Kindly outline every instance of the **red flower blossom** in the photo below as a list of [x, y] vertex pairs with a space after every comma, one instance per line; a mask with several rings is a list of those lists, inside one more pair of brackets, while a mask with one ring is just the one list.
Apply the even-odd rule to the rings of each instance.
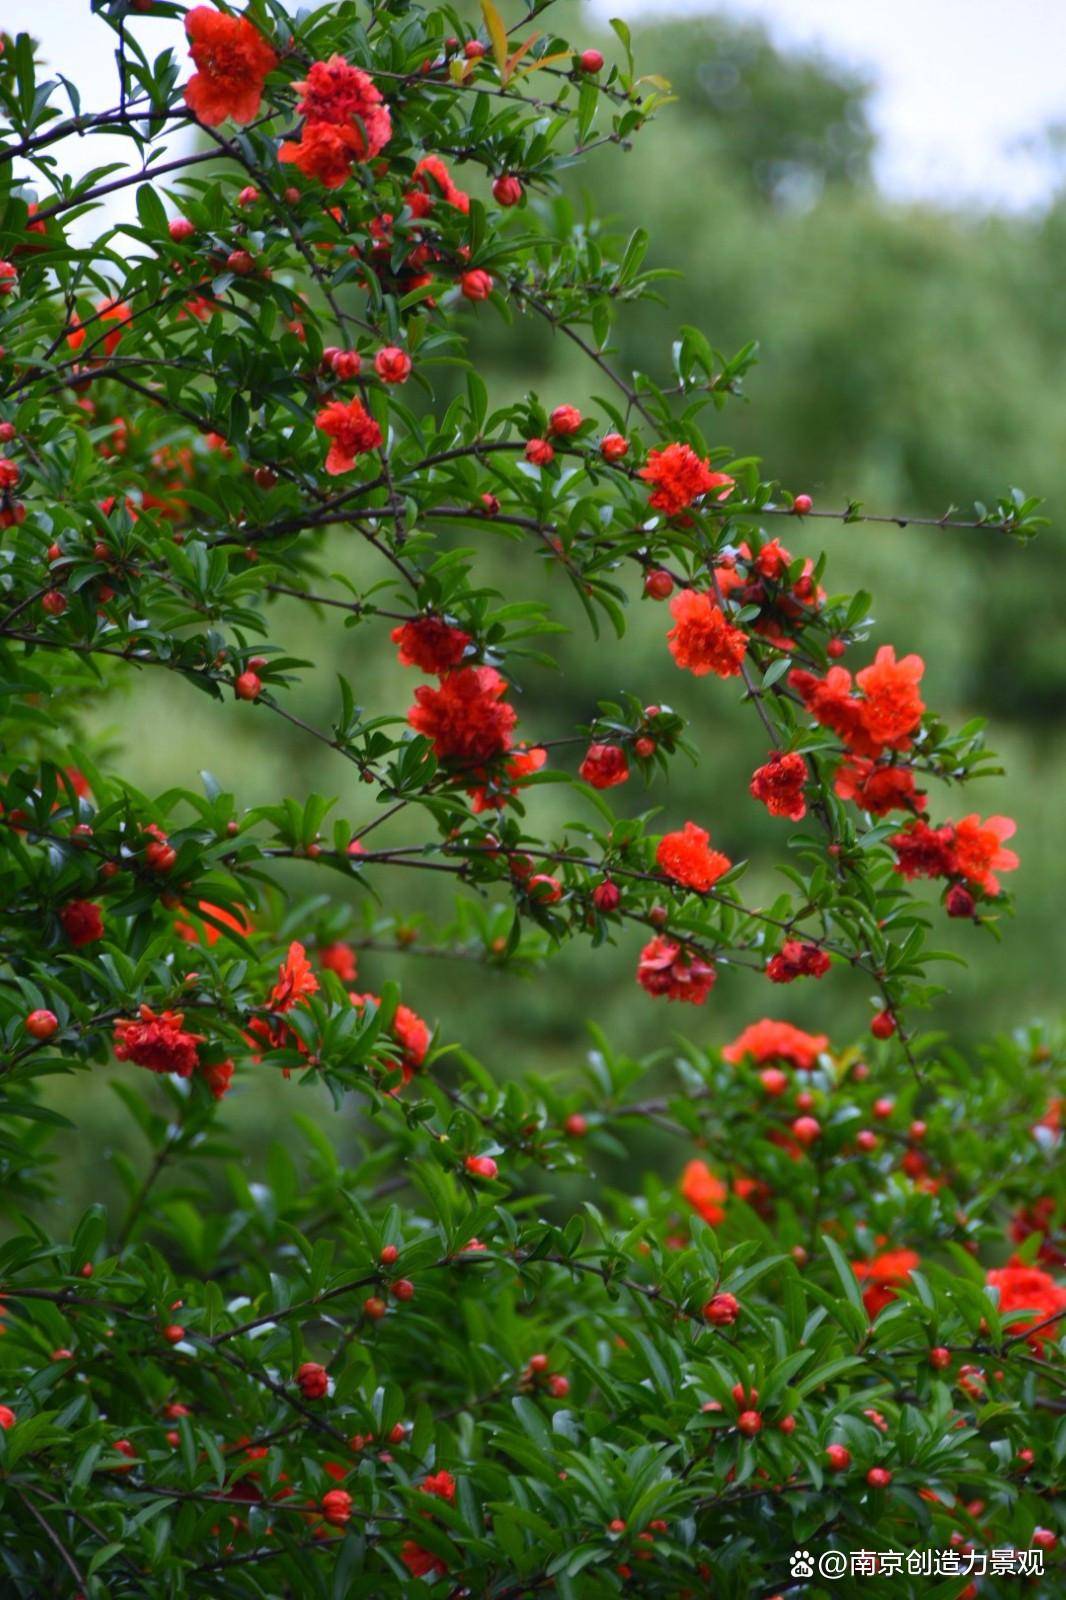
[[789, 983], [802, 976], [821, 977], [830, 970], [831, 962], [829, 956], [816, 945], [795, 940], [787, 940], [767, 964], [766, 972], [769, 979], [776, 983]]
[[392, 132], [390, 113], [372, 79], [365, 71], [351, 65], [340, 54], [335, 54], [326, 61], [313, 63], [306, 79], [292, 85], [302, 97], [296, 108], [297, 114], [304, 117], [311, 123], [351, 129], [356, 135], [356, 152], [361, 160], [377, 155], [389, 141]]
[[869, 1317], [873, 1320], [883, 1308], [897, 1298], [893, 1288], [908, 1280], [912, 1271], [920, 1265], [920, 1256], [909, 1249], [885, 1252], [866, 1262], [852, 1263], [852, 1269], [857, 1279], [867, 1285], [861, 1294]]
[[[96, 302], [95, 309], [100, 322], [115, 322], [120, 324], [106, 333], [100, 342], [104, 358], [109, 358], [115, 351], [126, 327], [132, 320], [132, 312], [128, 303], [112, 298], [105, 298]], [[66, 340], [68, 347], [74, 351], [80, 350], [88, 335], [88, 331], [75, 314], [72, 318]], [[120, 438], [124, 436], [126, 425], [122, 418], [115, 425]], [[102, 447], [100, 454], [109, 455], [110, 451]], [[94, 335], [94, 345], [99, 336], [97, 331]], [[126, 447], [122, 444], [120, 452]]]
[[315, 419], [316, 427], [333, 441], [326, 457], [325, 469], [328, 475], [338, 475], [352, 470], [358, 457], [377, 449], [382, 443], [382, 434], [377, 421], [370, 416], [359, 399], [346, 401], [334, 400], [318, 411]]
[[472, 637], [460, 628], [450, 625], [438, 616], [424, 616], [402, 624], [393, 629], [391, 635], [392, 642], [398, 645], [398, 658], [402, 666], [415, 666], [425, 672], [441, 675], [458, 666]]
[[356, 128], [349, 126], [336, 127], [332, 123], [307, 121], [304, 125], [299, 141], [286, 140], [280, 146], [277, 157], [281, 163], [296, 165], [306, 178], [319, 180], [328, 190], [340, 187], [349, 177], [353, 160], [361, 155], [364, 141]]
[[[405, 1086], [425, 1062], [432, 1036], [430, 1029], [423, 1019], [409, 1007], [398, 1004], [389, 1031], [390, 1038], [400, 1049], [400, 1058], [396, 1066], [402, 1075], [402, 1082]], [[354, 1006], [360, 1011], [369, 1003], [379, 1006], [381, 1000], [375, 995], [350, 993], [349, 998]]]
[[521, 785], [522, 780], [543, 767], [547, 761], [547, 752], [539, 747], [528, 749], [523, 747], [516, 750], [506, 762], [502, 778], [493, 778], [485, 783], [467, 791], [472, 797], [472, 808], [476, 815], [490, 809], [501, 809], [507, 805]]
[[914, 653], [897, 662], [893, 645], [884, 645], [878, 651], [874, 663], [857, 673], [856, 680], [865, 697], [862, 703], [862, 721], [870, 739], [879, 746], [907, 750], [925, 707], [918, 691], [918, 684], [924, 672], [924, 661]]
[[734, 1040], [723, 1049], [722, 1056], [725, 1061], [736, 1064], [747, 1058], [758, 1065], [774, 1061], [786, 1061], [799, 1070], [811, 1070], [816, 1064], [819, 1054], [827, 1048], [829, 1040], [826, 1035], [811, 1035], [787, 1022], [766, 1018], [750, 1025]]
[[739, 675], [747, 647], [747, 638], [742, 630], [729, 624], [716, 600], [708, 593], [684, 589], [670, 601], [670, 611], [676, 623], [667, 636], [668, 647], [677, 665], [700, 677], [712, 672], [723, 678]]
[[[987, 1272], [986, 1284], [999, 1291], [999, 1309], [1001, 1316], [1024, 1310], [1033, 1313], [1028, 1319], [1013, 1323], [1009, 1331], [1010, 1335], [1029, 1332], [1029, 1343], [1038, 1350], [1044, 1341], [1058, 1336], [1058, 1322], [1048, 1322], [1049, 1318], [1066, 1311], [1066, 1289], [1059, 1285], [1049, 1274], [1038, 1268], [1013, 1263]], [[1041, 1323], [1048, 1323], [1036, 1331]]]
[[991, 816], [982, 822], [977, 814], [971, 814], [954, 825], [955, 870], [968, 881], [979, 886], [990, 895], [997, 895], [1001, 888], [995, 872], [1016, 870], [1020, 857], [1012, 850], [1004, 848], [1004, 841], [1012, 837], [1016, 830], [1015, 821], [1003, 816]]
[[331, 971], [344, 983], [354, 982], [357, 976], [357, 961], [355, 951], [346, 941], [336, 941], [321, 948], [318, 953], [319, 964], [324, 970]]
[[118, 1019], [114, 1026], [114, 1052], [118, 1060], [131, 1060], [136, 1064], [159, 1074], [174, 1073], [183, 1078], [189, 1078], [198, 1065], [198, 1045], [203, 1042], [203, 1036], [183, 1030], [183, 1013], [166, 1011], [157, 1016], [148, 1006], [142, 1004], [138, 1020]]
[[[247, 935], [251, 930], [250, 924], [245, 916], [239, 911], [235, 914], [223, 908], [206, 901], [197, 901], [197, 911], [205, 917], [202, 933], [203, 939], [210, 948], [216, 945], [222, 936], [218, 928], [206, 921], [206, 916], [210, 916], [212, 920], [243, 935]], [[201, 930], [179, 919], [174, 922], [174, 930], [178, 937], [189, 943], [199, 943], [201, 939]]]
[[621, 747], [612, 744], [592, 743], [589, 748], [578, 770], [582, 780], [599, 790], [607, 789], [626, 782], [630, 775], [625, 753]]
[[401, 1548], [401, 1559], [413, 1577], [421, 1578], [431, 1574], [435, 1577], [447, 1573], [447, 1567], [444, 1561], [438, 1556], [425, 1549], [412, 1540], [406, 1540]]
[[728, 1193], [727, 1185], [714, 1174], [705, 1162], [695, 1159], [685, 1165], [680, 1186], [682, 1196], [695, 1211], [712, 1227], [717, 1227], [725, 1218], [725, 1203]]
[[422, 684], [415, 692], [416, 703], [408, 713], [409, 724], [417, 732], [431, 739], [438, 759], [481, 765], [509, 749], [518, 713], [501, 699], [507, 691], [507, 682], [495, 669], [488, 667], [468, 667], [444, 674], [437, 689]]
[[637, 475], [655, 487], [649, 501], [650, 506], [671, 516], [692, 505], [695, 500], [715, 488], [730, 489], [735, 481], [726, 474], [711, 470], [708, 461], [699, 457], [688, 444], [672, 443], [660, 450], [654, 449], [649, 452], [647, 463]]
[[60, 909], [59, 920], [67, 937], [75, 948], [81, 948], [102, 938], [104, 931], [103, 919], [98, 905], [92, 901], [77, 900], [69, 902]]
[[894, 810], [920, 811], [925, 800], [925, 793], [916, 790], [913, 772], [906, 766], [878, 765], [865, 757], [851, 756], [842, 763], [835, 774], [834, 789], [842, 799], [851, 800], [858, 806], [876, 816], [882, 816]]
[[197, 6], [185, 14], [185, 26], [193, 62], [198, 69], [185, 88], [185, 101], [201, 123], [214, 127], [229, 118], [241, 123], [251, 122], [259, 112], [265, 78], [278, 63], [275, 51], [252, 23], [245, 18], [224, 15], [207, 6]]
[[889, 837], [888, 842], [897, 855], [896, 870], [906, 878], [925, 877], [933, 878], [952, 875], [956, 871], [953, 830], [950, 824], [934, 829], [921, 820], [914, 820], [898, 833]]
[[793, 669], [788, 676], [789, 685], [798, 693], [805, 707], [820, 725], [834, 731], [855, 754], [874, 756], [880, 753], [880, 746], [869, 737], [863, 718], [863, 705], [853, 693], [851, 674], [843, 667], [831, 667], [823, 680], [803, 669]]
[[690, 821], [682, 829], [664, 835], [657, 846], [656, 860], [662, 871], [676, 882], [700, 892], [708, 890], [733, 864], [723, 852], [709, 849], [709, 833]]
[[751, 795], [764, 804], [771, 815], [782, 816], [798, 821], [806, 815], [804, 791], [809, 775], [807, 764], [802, 755], [796, 752], [783, 753], [775, 750], [770, 756], [767, 764], [757, 769], [753, 775], [749, 787]]
[[267, 998], [267, 1007], [270, 1011], [285, 1013], [319, 990], [319, 985], [302, 944], [293, 941], [290, 945], [284, 961], [279, 968], [278, 979]]
[[421, 1492], [441, 1498], [450, 1504], [454, 1502], [456, 1491], [456, 1483], [452, 1474], [445, 1469], [426, 1477], [419, 1486]]
[[234, 1072], [234, 1063], [230, 1058], [218, 1063], [201, 1065], [200, 1074], [216, 1101], [220, 1101], [229, 1090]]
[[716, 969], [694, 953], [685, 953], [679, 944], [657, 935], [642, 949], [637, 970], [637, 981], [650, 995], [695, 1004], [703, 1004], [717, 979]]
[[1066, 1266], [1066, 1254], [1054, 1240], [1058, 1208], [1054, 1195], [1045, 1195], [1034, 1200], [1028, 1207], [1023, 1206], [1013, 1215], [1010, 1225], [1010, 1237], [1017, 1244], [1022, 1244], [1034, 1233], [1042, 1236], [1038, 1251], [1039, 1258], [1058, 1267]]
[[415, 167], [412, 190], [405, 195], [405, 202], [409, 210], [417, 217], [423, 217], [432, 210], [437, 196], [464, 214], [469, 213], [470, 197], [455, 184], [444, 161], [438, 156], [431, 154], [422, 158]]

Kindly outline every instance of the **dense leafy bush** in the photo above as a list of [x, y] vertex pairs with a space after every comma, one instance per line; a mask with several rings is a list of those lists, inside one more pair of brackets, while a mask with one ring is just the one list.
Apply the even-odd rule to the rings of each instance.
[[[4, 42], [0, 89], [6, 119], [0, 305], [2, 343], [3, 1028], [0, 1448], [4, 1591], [13, 1595], [482, 1596], [828, 1592], [788, 1559], [796, 1549], [879, 1552], [862, 1593], [974, 1593], [975, 1553], [1022, 1551], [1034, 1594], [1054, 1594], [1064, 1385], [1055, 1047], [1034, 1030], [967, 1060], [915, 1020], [939, 993], [929, 974], [954, 917], [998, 929], [1013, 824], [969, 810], [949, 792], [991, 769], [977, 723], [954, 731], [924, 706], [921, 658], [870, 641], [869, 596], [832, 596], [822, 561], [786, 550], [820, 516], [860, 524], [861, 506], [828, 513], [705, 440], [700, 427], [739, 394], [754, 351], [724, 356], [689, 326], [656, 377], [617, 371], [610, 346], [616, 314], [655, 289], [640, 230], [623, 242], [551, 204], [559, 173], [591, 148], [629, 145], [669, 95], [664, 80], [638, 75], [621, 22], [616, 63], [556, 36], [550, 0], [506, 20], [487, 2], [478, 34], [447, 6], [325, 6], [293, 21], [278, 5], [184, 13], [191, 56], [151, 52], [151, 27], [182, 8], [112, 0], [95, 8], [115, 33], [120, 95], [109, 110], [83, 109], [73, 85], [38, 82], [30, 38]], [[219, 702], [220, 738], [233, 718], [284, 719], [335, 753], [342, 799], [295, 792], [253, 808], [215, 782], [148, 796], [117, 775], [120, 758], [83, 715], [135, 669], [169, 673]], [[550, 984], [553, 947], [586, 941], [594, 1051], [562, 1079], [520, 1081], [439, 1038], [417, 1013], [417, 982], [366, 991], [357, 970], [364, 949], [452, 958], [465, 1004], [498, 967]], [[549, 662], [557, 615], [522, 594], [535, 562], [580, 599], [593, 638], [623, 636], [629, 602], [663, 607], [662, 681], [612, 690], [576, 730], [528, 726], [516, 707], [524, 673]], [[748, 704], [768, 750], [750, 788], [781, 829], [780, 893], [756, 894], [714, 827], [714, 750], [697, 750], [666, 697], [679, 669]], [[76, 1121], [78, 1085], [105, 1073], [151, 1148], [144, 1168], [119, 1160], [126, 1210], [91, 1209], [69, 1239], [48, 1235], [53, 1135]], [[571, 341], [597, 369], [595, 416], [554, 395], [496, 409], [465, 351], [471, 319], [522, 320]], [[416, 686], [401, 704], [364, 708], [356, 664], [326, 728], [295, 711], [303, 671], [270, 624], [282, 596], [349, 630], [354, 651], [394, 652]], [[650, 1005], [713, 1024], [715, 982], [747, 986], [754, 1021], [736, 1039], [630, 1060], [594, 1004], [597, 963], [631, 960]], [[869, 995], [871, 1037], [858, 1046], [825, 1034], [758, 1017], [760, 985], [800, 982]], [[245, 1084], [266, 1081], [292, 1107], [292, 1146], [252, 1169], [230, 1120]], [[707, 762], [704, 815], [658, 820], [630, 796], [685, 756]], [[389, 914], [389, 881], [419, 870], [456, 880], [455, 920], [437, 931]], [[65, 136], [125, 135], [129, 162], [67, 179], [55, 159]], [[1036, 503], [1015, 492], [955, 523], [998, 541], [1037, 531]], [[510, 540], [515, 590], [500, 594], [478, 579], [478, 550]], [[347, 1163], [310, 1107], [324, 1084], [360, 1147]], [[574, 819], [556, 834], [538, 824], [538, 790], [567, 784]], [[632, 1140], [652, 1129], [671, 1179], [630, 1172]], [[137, 223], [108, 226], [108, 195], [137, 190]], [[177, 156], [162, 141], [192, 121], [200, 142]]]

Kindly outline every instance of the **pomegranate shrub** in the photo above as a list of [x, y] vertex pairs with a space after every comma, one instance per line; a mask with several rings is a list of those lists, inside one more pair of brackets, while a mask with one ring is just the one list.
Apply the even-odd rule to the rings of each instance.
[[[117, 54], [114, 89], [43, 79], [28, 35], [2, 41], [3, 179], [0, 278], [0, 676], [2, 680], [0, 1098], [6, 1229], [0, 1251], [0, 1495], [5, 1596], [317, 1596], [764, 1596], [826, 1592], [790, 1558], [796, 1549], [876, 1552], [863, 1594], [981, 1594], [986, 1551], [1029, 1554], [1029, 1593], [1056, 1594], [1064, 1395], [1059, 1056], [1035, 1029], [966, 1060], [923, 1020], [954, 946], [997, 929], [1016, 857], [1011, 819], [977, 810], [967, 786], [990, 768], [980, 729], [941, 721], [915, 640], [876, 637], [866, 595], [835, 596], [814, 538], [820, 518], [895, 523], [779, 486], [719, 441], [753, 353], [721, 354], [689, 326], [652, 375], [624, 372], [611, 351], [615, 320], [656, 287], [641, 230], [623, 240], [551, 203], [562, 173], [591, 150], [643, 138], [669, 87], [634, 64], [621, 21], [609, 54], [556, 34], [577, 9], [540, 0], [461, 17], [445, 4], [182, 6], [162, 0], [95, 0]], [[625, 963], [670, 1040], [679, 1021], [702, 1042], [644, 1064], [615, 1051], [604, 1017], [594, 1053], [551, 1080], [514, 1081], [472, 1059], [421, 1014], [414, 951], [455, 958], [457, 993], [472, 1004], [491, 970], [532, 966], [550, 984], [552, 951], [574, 941], [588, 971]], [[114, 741], [86, 733], [81, 708], [146, 673], [170, 676], [175, 718], [194, 686], [266, 745], [281, 729], [329, 752], [342, 802], [295, 790], [256, 806], [209, 777], [152, 794], [125, 781]], [[642, 810], [643, 786], [700, 743], [668, 701], [681, 673], [698, 677], [707, 710], [742, 699], [765, 747], [746, 803], [767, 809], [780, 850], [754, 890], [712, 807], [693, 817]], [[570, 728], [520, 715], [520, 691], [561, 622], [530, 596], [530, 573], [595, 635], [623, 636], [631, 606], [659, 623], [661, 673], [617, 688]], [[42, 1225], [88, 1075], [111, 1080], [151, 1149], [143, 1165], [121, 1164], [128, 1199], [51, 1238]], [[567, 342], [588, 362], [588, 391], [495, 405], [467, 349], [478, 324], [504, 342], [517, 318]], [[297, 606], [351, 637], [402, 696], [368, 709], [343, 677], [322, 726], [303, 715], [302, 663], [279, 636]], [[232, 1131], [233, 1107], [251, 1086], [287, 1108], [293, 1161], [259, 1168]], [[413, 872], [455, 889], [459, 928], [410, 938], [388, 897]], [[948, 524], [997, 541], [1036, 533], [1038, 504], [1015, 491]], [[346, 1165], [300, 1091], [322, 1085], [361, 1131], [362, 1159]], [[824, 1032], [781, 1021], [781, 985], [818, 985]], [[716, 985], [743, 987], [751, 1023], [730, 1040], [715, 1022]], [[841, 995], [869, 997], [869, 1034], [852, 1041], [833, 1031]], [[65, 156], [103, 133], [127, 152], [68, 177]], [[485, 584], [483, 551], [504, 538], [513, 554], [513, 593]], [[535, 825], [542, 785], [567, 786], [565, 827]], [[649, 1125], [675, 1155], [659, 1172], [632, 1170]], [[922, 1578], [888, 1558], [938, 1551]], [[137, 215], [116, 223], [108, 207], [128, 189]]]

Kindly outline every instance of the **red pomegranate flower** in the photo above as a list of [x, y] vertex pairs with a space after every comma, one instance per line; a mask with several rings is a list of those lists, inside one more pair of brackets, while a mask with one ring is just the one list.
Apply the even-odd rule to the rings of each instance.
[[456, 1493], [456, 1483], [452, 1474], [445, 1469], [426, 1477], [419, 1486], [421, 1492], [441, 1498], [450, 1504], [454, 1502]]
[[513, 707], [502, 701], [508, 687], [506, 680], [492, 667], [469, 667], [446, 673], [441, 679], [439, 689], [422, 684], [415, 692], [416, 703], [408, 713], [409, 724], [417, 732], [431, 739], [438, 759], [481, 765], [509, 749], [517, 715]]
[[780, 950], [771, 957], [766, 969], [767, 977], [774, 983], [789, 983], [802, 976], [821, 977], [830, 969], [831, 961], [828, 955], [816, 945], [795, 940], [784, 941]]
[[258, 115], [265, 78], [277, 64], [277, 54], [255, 26], [244, 17], [227, 16], [207, 6], [197, 6], [185, 14], [185, 25], [192, 59], [198, 70], [185, 88], [185, 101], [200, 122], [208, 126], [216, 126], [228, 118], [241, 123], [249, 123]]
[[804, 791], [809, 778], [807, 763], [802, 755], [796, 752], [785, 753], [776, 751], [771, 754], [767, 763], [754, 772], [749, 786], [751, 795], [764, 804], [771, 815], [786, 817], [798, 821], [806, 815], [806, 805]]
[[392, 630], [391, 641], [398, 645], [398, 658], [401, 665], [417, 667], [424, 672], [441, 675], [458, 666], [471, 640], [471, 636], [461, 629], [449, 624], [437, 616], [425, 616], [403, 623]]
[[423, 217], [431, 211], [438, 196], [448, 204], [465, 214], [469, 212], [470, 200], [468, 194], [458, 188], [451, 176], [444, 161], [438, 155], [430, 154], [420, 159], [414, 170], [412, 189], [405, 196], [405, 203], [414, 216]]
[[319, 985], [303, 945], [294, 941], [289, 947], [284, 962], [280, 965], [278, 979], [268, 997], [267, 1006], [270, 1010], [283, 1013], [289, 1011], [303, 1000], [318, 991]]
[[922, 820], [914, 820], [898, 833], [891, 836], [887, 841], [896, 854], [896, 870], [906, 878], [927, 877], [931, 878], [951, 876], [957, 871], [954, 847], [954, 831], [950, 824], [934, 829]]
[[318, 953], [319, 964], [324, 970], [331, 971], [344, 983], [354, 982], [357, 976], [357, 960], [355, 950], [346, 941], [336, 941], [321, 948]]
[[493, 776], [484, 783], [466, 791], [472, 796], [472, 809], [477, 815], [487, 810], [504, 808], [516, 794], [524, 779], [543, 768], [547, 761], [547, 751], [540, 747], [527, 748], [519, 747], [505, 763], [502, 777]]
[[920, 1256], [913, 1251], [905, 1249], [885, 1252], [868, 1261], [853, 1263], [852, 1268], [857, 1279], [866, 1285], [861, 1294], [869, 1317], [873, 1320], [882, 1309], [896, 1298], [895, 1287], [907, 1281], [912, 1273], [920, 1264]]
[[392, 132], [390, 113], [371, 77], [364, 71], [351, 65], [340, 54], [335, 54], [326, 61], [313, 63], [306, 79], [292, 85], [302, 97], [295, 110], [310, 123], [350, 128], [356, 135], [356, 152], [361, 160], [377, 155], [389, 141]]
[[987, 894], [996, 895], [1001, 891], [996, 871], [1013, 871], [1019, 866], [1019, 857], [1014, 851], [1004, 847], [1004, 841], [1012, 837], [1016, 830], [1016, 822], [1004, 816], [990, 816], [983, 823], [977, 814], [971, 814], [954, 825], [955, 870], [970, 882], [979, 885]]
[[435, 1577], [446, 1573], [448, 1569], [445, 1562], [438, 1556], [411, 1540], [407, 1540], [402, 1545], [400, 1555], [404, 1564], [414, 1578], [421, 1578], [431, 1574]]
[[758, 1065], [774, 1061], [784, 1061], [801, 1070], [811, 1070], [816, 1064], [819, 1054], [827, 1048], [829, 1040], [826, 1035], [811, 1035], [787, 1022], [766, 1018], [747, 1026], [721, 1053], [725, 1061], [736, 1064], [747, 1058]]
[[333, 441], [326, 457], [325, 469], [328, 475], [339, 475], [352, 470], [358, 458], [378, 448], [382, 441], [381, 430], [376, 420], [370, 416], [359, 399], [347, 401], [334, 400], [318, 411], [315, 420], [316, 427]]
[[1044, 1340], [1058, 1338], [1058, 1323], [1049, 1319], [1066, 1310], [1066, 1289], [1061, 1286], [1046, 1272], [1038, 1268], [1012, 1263], [1004, 1267], [988, 1271], [986, 1279], [987, 1286], [998, 1290], [999, 1308], [1001, 1315], [1025, 1310], [1031, 1312], [1029, 1319], [1011, 1324], [1009, 1334], [1029, 1332], [1029, 1344], [1038, 1349]]
[[119, 1060], [129, 1060], [151, 1071], [162, 1074], [173, 1073], [183, 1078], [189, 1078], [198, 1065], [198, 1048], [204, 1037], [183, 1029], [184, 1013], [165, 1011], [157, 1016], [147, 1005], [141, 1005], [138, 1020], [120, 1019], [114, 1024], [115, 1054]]
[[[422, 1018], [409, 1007], [399, 1003], [396, 1008], [389, 1031], [392, 1041], [399, 1046], [401, 1054], [396, 1068], [402, 1073], [402, 1084], [406, 1085], [425, 1062], [432, 1036], [430, 1028]], [[379, 997], [370, 993], [362, 994], [350, 993], [349, 1000], [361, 1012], [367, 1004], [380, 1005]]]
[[656, 859], [662, 871], [676, 882], [700, 892], [708, 890], [733, 864], [723, 852], [709, 849], [709, 833], [689, 820], [683, 829], [664, 835], [658, 845]]
[[338, 127], [326, 122], [306, 122], [299, 141], [285, 140], [277, 151], [280, 163], [295, 165], [307, 178], [319, 181], [328, 189], [339, 188], [349, 178], [353, 160], [360, 156], [364, 141], [356, 128], [349, 126]]
[[831, 667], [823, 680], [803, 669], [793, 669], [788, 676], [789, 685], [798, 693], [805, 707], [820, 725], [836, 733], [852, 752], [864, 756], [878, 756], [881, 746], [869, 735], [863, 717], [863, 703], [854, 695], [850, 671], [841, 667]]
[[200, 1075], [216, 1101], [222, 1100], [230, 1088], [235, 1069], [233, 1060], [228, 1058], [219, 1063], [201, 1064]]
[[728, 1195], [727, 1185], [701, 1160], [695, 1159], [685, 1165], [680, 1186], [682, 1196], [695, 1211], [712, 1227], [717, 1227], [725, 1218], [725, 1201]]
[[77, 900], [69, 902], [60, 909], [59, 920], [68, 939], [75, 948], [80, 948], [102, 938], [104, 931], [103, 919], [98, 904], [90, 901]]
[[878, 765], [866, 757], [850, 756], [840, 766], [835, 774], [834, 787], [838, 795], [876, 816], [882, 816], [894, 810], [920, 811], [925, 800], [925, 793], [916, 790], [914, 775], [908, 766]]
[[637, 475], [655, 487], [650, 499], [650, 506], [672, 516], [692, 505], [694, 501], [713, 489], [725, 487], [726, 494], [735, 482], [729, 475], [711, 470], [707, 460], [700, 458], [688, 444], [672, 443], [660, 450], [654, 449], [649, 452], [647, 463]]
[[667, 637], [668, 646], [678, 666], [700, 677], [712, 672], [723, 678], [739, 675], [747, 648], [747, 638], [742, 630], [729, 624], [716, 600], [708, 593], [686, 589], [678, 593], [670, 602], [670, 611], [676, 622]]
[[657, 935], [642, 949], [637, 970], [637, 981], [651, 996], [702, 1005], [713, 987], [717, 977], [716, 969], [694, 953], [684, 952], [678, 943]]
[[918, 684], [924, 672], [924, 661], [914, 653], [897, 662], [893, 645], [884, 645], [878, 651], [874, 663], [857, 673], [856, 682], [863, 692], [862, 721], [870, 739], [879, 746], [906, 750], [925, 708], [918, 690]]

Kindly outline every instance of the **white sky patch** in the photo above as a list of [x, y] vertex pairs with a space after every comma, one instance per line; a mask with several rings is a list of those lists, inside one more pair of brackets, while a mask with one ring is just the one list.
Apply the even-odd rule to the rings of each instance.
[[[764, 24], [779, 48], [813, 47], [868, 74], [876, 84], [871, 113], [879, 141], [876, 168], [879, 183], [892, 197], [1016, 210], [1048, 202], [1066, 165], [1056, 168], [1038, 139], [1045, 126], [1066, 120], [1066, 0], [727, 0], [715, 7], [702, 0], [589, 0], [588, 10], [599, 22], [618, 14], [630, 21], [712, 13]], [[118, 103], [113, 34], [82, 0], [6, 0], [2, 25], [9, 33], [28, 31], [38, 38], [48, 70], [62, 72], [79, 86], [86, 110]], [[63, 144], [62, 163], [75, 174], [110, 160], [129, 160], [130, 147], [125, 141], [95, 136]], [[174, 44], [184, 60], [185, 46], [180, 21], [134, 16], [130, 26], [150, 58]], [[108, 203], [111, 221], [134, 216], [132, 189]], [[645, 45], [643, 68], [655, 70]]]
[[[1047, 125], [1066, 121], [1066, 8], [1065, 0], [728, 0], [715, 7], [702, 0], [590, 0], [590, 11], [601, 20], [620, 14], [629, 22], [708, 13], [764, 24], [778, 48], [813, 47], [870, 75], [876, 86], [870, 113], [880, 144], [875, 167], [879, 184], [893, 197], [1016, 209], [1047, 202], [1056, 186], [1056, 168], [1031, 143]], [[654, 61], [643, 59], [642, 70], [654, 71]]]

